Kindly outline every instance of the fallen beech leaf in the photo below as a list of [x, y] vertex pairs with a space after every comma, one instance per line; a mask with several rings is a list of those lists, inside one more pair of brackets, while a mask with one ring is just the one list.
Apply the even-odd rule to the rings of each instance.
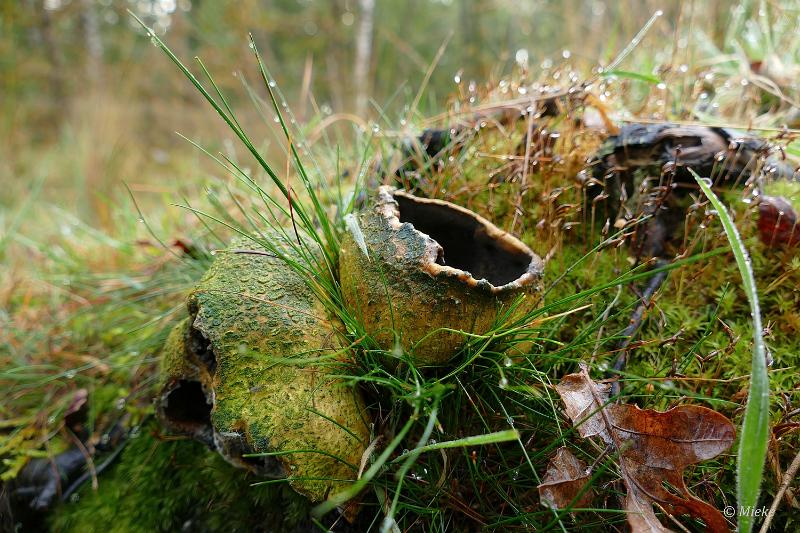
[[679, 406], [664, 412], [641, 409], [635, 406], [620, 404], [609, 404], [609, 386], [595, 383], [589, 376], [587, 367], [582, 365], [581, 372], [565, 376], [556, 387], [566, 406], [566, 412], [582, 437], [598, 436], [618, 453], [621, 474], [627, 490], [625, 508], [628, 513], [628, 520], [633, 532], [670, 531], [661, 525], [653, 511], [652, 504], [656, 502], [672, 515], [689, 514], [703, 521], [708, 532], [729, 531], [728, 523], [717, 509], [690, 494], [683, 480], [683, 472], [686, 467], [715, 457], [730, 447], [735, 437], [735, 427], [726, 417], [710, 409], [691, 405]]
[[570, 506], [579, 508], [588, 506], [593, 496], [593, 491], [589, 487], [578, 499], [578, 496], [590, 479], [586, 463], [576, 457], [564, 446], [557, 450], [555, 455], [549, 462], [547, 471], [542, 482], [538, 487], [541, 502], [544, 506], [556, 509], [563, 509]]

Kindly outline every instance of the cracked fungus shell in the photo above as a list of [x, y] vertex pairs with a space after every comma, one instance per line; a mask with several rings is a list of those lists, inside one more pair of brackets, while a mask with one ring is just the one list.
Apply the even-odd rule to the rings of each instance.
[[358, 218], [358, 228], [353, 228], [343, 240], [340, 258], [340, 277], [345, 302], [383, 349], [392, 350], [396, 336], [418, 365], [440, 365], [456, 354], [465, 341], [463, 331], [479, 334], [489, 332], [499, 313], [524, 296], [514, 313], [526, 312], [538, 304], [543, 266], [541, 259], [519, 240], [467, 209], [444, 201], [418, 198], [408, 193], [384, 186], [379, 189], [375, 206]]
[[[281, 259], [258, 253], [221, 252], [188, 299], [189, 317], [176, 326], [166, 342], [162, 357], [162, 388], [156, 409], [167, 428], [204, 442], [235, 464], [269, 477], [289, 477], [292, 488], [317, 502], [354, 480], [369, 437], [364, 406], [358, 390], [332, 377], [342, 371], [341, 365], [331, 364], [331, 355], [341, 348], [332, 324], [318, 300], [296, 272]], [[267, 457], [244, 457], [248, 453], [271, 452]], [[233, 246], [252, 249], [253, 242], [240, 242]], [[326, 355], [325, 362], [314, 361]]]

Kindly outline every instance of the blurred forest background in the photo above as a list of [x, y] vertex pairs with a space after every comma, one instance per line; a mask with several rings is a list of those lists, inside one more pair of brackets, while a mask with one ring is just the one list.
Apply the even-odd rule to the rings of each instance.
[[[218, 172], [211, 162], [174, 133], [179, 131], [213, 150], [224, 150], [230, 133], [173, 66], [149, 41], [127, 11], [144, 18], [186, 62], [199, 55], [241, 111], [251, 104], [237, 71], [245, 80], [258, 81], [246, 34], [251, 31], [298, 121], [346, 113], [396, 126], [435, 62], [418, 110], [430, 114], [447, 105], [447, 96], [475, 81], [480, 84], [508, 73], [519, 62], [531, 68], [567, 60], [584, 69], [609, 61], [659, 8], [665, 14], [648, 34], [645, 54], [653, 68], [675, 43], [675, 27], [702, 29], [703, 37], [720, 43], [734, 10], [730, 2], [551, 0], [0, 0], [0, 222], [43, 179], [37, 201], [53, 202], [97, 227], [113, 227], [114, 205], [125, 199], [124, 181], [145, 205]], [[268, 127], [255, 111], [241, 112], [257, 139], [263, 130], [264, 149], [270, 151]]]

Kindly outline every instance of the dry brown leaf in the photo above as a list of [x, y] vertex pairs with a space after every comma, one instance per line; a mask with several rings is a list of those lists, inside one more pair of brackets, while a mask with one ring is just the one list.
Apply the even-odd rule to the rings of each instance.
[[589, 487], [582, 495], [578, 496], [587, 484], [590, 478], [586, 463], [576, 457], [565, 447], [562, 447], [557, 450], [555, 455], [549, 462], [547, 471], [542, 482], [538, 487], [541, 503], [547, 507], [558, 509], [587, 507], [591, 501], [594, 491]]
[[566, 406], [566, 412], [582, 437], [598, 436], [618, 454], [621, 474], [627, 490], [625, 504], [629, 524], [634, 532], [668, 531], [659, 521], [653, 511], [653, 503], [658, 503], [668, 512], [675, 515], [688, 514], [703, 521], [710, 532], [729, 531], [729, 524], [718, 510], [689, 493], [683, 479], [683, 471], [687, 466], [711, 459], [728, 449], [734, 441], [735, 431], [733, 424], [724, 416], [710, 409], [691, 405], [679, 406], [664, 412], [641, 409], [635, 406], [609, 403], [609, 385], [595, 383], [589, 376], [587, 367], [582, 365], [581, 372], [565, 376], [556, 387]]

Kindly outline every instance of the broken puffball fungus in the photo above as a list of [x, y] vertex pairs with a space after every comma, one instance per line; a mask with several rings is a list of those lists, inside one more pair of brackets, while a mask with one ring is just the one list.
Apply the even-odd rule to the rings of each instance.
[[489, 330], [499, 314], [522, 297], [515, 313], [522, 314], [538, 304], [543, 267], [541, 259], [519, 240], [468, 209], [444, 201], [419, 198], [391, 187], [379, 187], [375, 206], [359, 217], [359, 236], [349, 232], [343, 239], [340, 257], [340, 280], [346, 306], [361, 320], [366, 330], [384, 350], [393, 350], [397, 339], [418, 365], [441, 365], [456, 354], [467, 338], [462, 332], [482, 334]]
[[[266, 254], [218, 253], [209, 270], [188, 298], [189, 317], [175, 327], [164, 348], [162, 359], [162, 385], [156, 408], [163, 424], [170, 430], [202, 441], [235, 465], [272, 478], [288, 477], [292, 488], [316, 502], [341, 489], [354, 479], [369, 437], [364, 406], [358, 388], [346, 385], [333, 375], [341, 373], [341, 367], [330, 357], [340, 351], [336, 322], [329, 319], [323, 307], [303, 278], [282, 259]], [[282, 252], [298, 261], [297, 254], [286, 245]], [[271, 455], [250, 457], [246, 455], [265, 452]], [[238, 243], [252, 249], [254, 242]], [[271, 235], [278, 243], [281, 237]]]

